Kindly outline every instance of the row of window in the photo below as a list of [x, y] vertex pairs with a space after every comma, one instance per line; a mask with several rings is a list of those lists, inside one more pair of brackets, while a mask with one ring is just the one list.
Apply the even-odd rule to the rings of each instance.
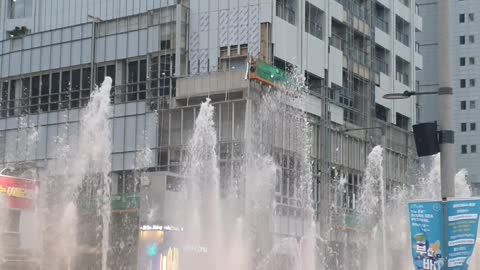
[[[461, 130], [462, 132], [466, 132], [467, 130], [467, 123], [461, 123]], [[470, 131], [475, 131], [476, 129], [476, 123], [470, 123]]]
[[[460, 82], [460, 88], [467, 88], [467, 79], [461, 79]], [[476, 80], [474, 79], [469, 79], [468, 82], [468, 87], [475, 87], [476, 85]]]
[[[464, 154], [468, 154], [468, 145], [461, 145], [461, 153]], [[477, 148], [476, 145], [470, 145], [470, 153], [476, 153], [477, 151], [476, 152]]]
[[[323, 13], [320, 9], [307, 1], [305, 7], [305, 32], [306, 32], [320, 39], [323, 39], [322, 15]], [[293, 0], [276, 0], [276, 16], [288, 22], [293, 25], [296, 25], [296, 7], [295, 9], [296, 2]]]
[[468, 18], [468, 22], [473, 22], [474, 20], [474, 13], [468, 13], [468, 17], [467, 14], [463, 13], [462, 13], [460, 14], [459, 15], [459, 23], [464, 23], [466, 22], [466, 18]]
[[[90, 96], [92, 71], [90, 65], [66, 70], [61, 70], [30, 76], [1, 81], [0, 86], [0, 117], [9, 117], [18, 115], [79, 108], [87, 105]], [[147, 59], [124, 60], [116, 64], [98, 64], [93, 76], [97, 79], [93, 80], [97, 85], [101, 84], [106, 75], [111, 77], [115, 87], [111, 90], [114, 103], [142, 100], [175, 94], [176, 83], [172, 76], [175, 72], [175, 55], [152, 56], [150, 64], [150, 75], [147, 81]], [[117, 70], [121, 70], [122, 77], [116, 79]], [[116, 81], [119, 85], [115, 86]]]
[[[468, 36], [463, 35], [461, 36], [459, 36], [459, 44], [461, 45], [465, 45], [466, 43], [466, 37]], [[474, 35], [470, 35], [469, 34], [468, 39], [469, 44], [471, 44], [475, 43], [475, 37]]]
[[[470, 102], [469, 100], [469, 109], [476, 109], [476, 102], [475, 100], [471, 100]], [[463, 110], [467, 110], [467, 101], [461, 101], [460, 104], [460, 109]]]
[[[467, 64], [467, 58], [465, 57], [460, 57], [459, 62], [460, 62], [460, 66], [466, 66]], [[468, 57], [468, 65], [475, 65], [475, 57]]]

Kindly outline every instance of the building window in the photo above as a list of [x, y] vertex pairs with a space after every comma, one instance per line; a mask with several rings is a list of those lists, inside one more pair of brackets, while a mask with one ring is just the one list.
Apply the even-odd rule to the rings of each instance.
[[465, 23], [465, 14], [459, 14], [459, 23]]
[[459, 39], [459, 43], [460, 45], [464, 45], [465, 43], [465, 36], [460, 36]]
[[470, 152], [472, 153], [476, 153], [476, 145], [471, 145], [470, 148]]
[[318, 8], [308, 2], [306, 2], [305, 11], [305, 31], [320, 39], [323, 39], [323, 31], [321, 21], [322, 23], [322, 11]]
[[293, 0], [276, 0], [276, 16], [277, 16], [283, 19], [293, 25], [295, 25], [296, 17], [295, 5], [295, 1]]
[[460, 60], [460, 66], [465, 66], [466, 65], [466, 61], [465, 57], [461, 57]]
[[470, 106], [470, 109], [475, 109], [476, 107], [476, 102], [473, 100], [469, 102]]
[[31, 17], [32, 11], [32, 0], [9, 0], [9, 18], [12, 19]]
[[475, 131], [476, 129], [476, 123], [470, 123], [470, 131]]
[[466, 86], [466, 80], [465, 79], [461, 79], [460, 82], [460, 88], [465, 88]]
[[462, 132], [466, 132], [467, 130], [467, 124], [465, 123], [461, 123], [461, 130]]
[[475, 87], [475, 79], [470, 79], [469, 82], [470, 87]]
[[474, 35], [470, 35], [469, 38], [469, 43], [473, 44], [474, 42], [475, 44], [475, 40]]
[[461, 106], [461, 110], [466, 110], [466, 101], [461, 101], [460, 104], [461, 102], [460, 106], [461, 104], [460, 108]]
[[469, 22], [473, 22], [474, 20], [474, 13], [470, 13], [468, 14]]
[[469, 57], [469, 65], [475, 65], [475, 57]]
[[401, 128], [404, 129], [408, 130], [409, 124], [409, 118], [399, 113], [396, 113], [396, 125]]
[[461, 152], [462, 154], [466, 154], [467, 152], [467, 145], [461, 145]]
[[381, 120], [383, 121], [387, 121], [388, 113], [388, 108], [385, 107], [381, 105], [376, 103], [375, 105], [376, 117], [376, 118]]

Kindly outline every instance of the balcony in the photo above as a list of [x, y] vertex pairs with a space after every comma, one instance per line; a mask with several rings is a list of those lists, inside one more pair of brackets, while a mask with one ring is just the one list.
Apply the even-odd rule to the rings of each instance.
[[389, 33], [389, 25], [388, 21], [381, 17], [376, 16], [375, 19], [375, 23], [376, 27], [383, 31], [383, 32], [388, 33]]
[[396, 39], [408, 47], [409, 47], [409, 35], [401, 32], [397, 30], [396, 33]]
[[365, 66], [369, 66], [369, 54], [366, 52], [358, 48], [353, 48], [352, 53], [352, 57], [354, 61], [360, 64]]
[[342, 54], [347, 54], [347, 45], [346, 40], [345, 40], [339, 36], [334, 34], [333, 33], [330, 39], [330, 46], [332, 46], [342, 51], [344, 53]]
[[377, 72], [381, 72], [387, 75], [389, 74], [389, 66], [387, 62], [385, 60], [380, 58], [376, 58], [375, 61], [375, 71]]
[[396, 80], [402, 83], [407, 86], [409, 86], [409, 76], [408, 74], [397, 71], [396, 74]]
[[362, 6], [357, 3], [356, 3], [352, 1], [352, 14], [356, 17], [364, 21], [367, 21], [368, 15], [367, 10]]

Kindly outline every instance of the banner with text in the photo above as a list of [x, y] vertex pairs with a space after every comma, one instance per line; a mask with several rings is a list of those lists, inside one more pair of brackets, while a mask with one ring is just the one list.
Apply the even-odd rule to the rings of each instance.
[[415, 270], [444, 270], [444, 257], [442, 253], [443, 249], [443, 233], [444, 229], [443, 224], [443, 220], [442, 201], [431, 201], [429, 202], [417, 202], [409, 203], [410, 225], [412, 240], [412, 253]]
[[[480, 208], [480, 199], [470, 199], [468, 200], [453, 200], [445, 203], [441, 201], [425, 201], [409, 203], [410, 223], [412, 242], [412, 252], [414, 264], [416, 270], [468, 270], [470, 261], [476, 241]], [[444, 260], [448, 256], [448, 263]], [[443, 216], [445, 211], [446, 217]]]

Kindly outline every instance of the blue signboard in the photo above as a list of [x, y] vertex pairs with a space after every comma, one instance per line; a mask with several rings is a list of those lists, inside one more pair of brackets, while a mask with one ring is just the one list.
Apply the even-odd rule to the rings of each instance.
[[[409, 203], [410, 223], [412, 242], [412, 252], [414, 264], [416, 270], [467, 270], [469, 266], [476, 240], [480, 209], [480, 200], [476, 199], [474, 200], [463, 200], [449, 201], [445, 203], [440, 201], [416, 202]], [[444, 260], [448, 257], [448, 263]], [[446, 219], [443, 214], [445, 210]]]
[[450, 201], [446, 202], [448, 219], [447, 224], [448, 257], [448, 270], [466, 270], [468, 269], [475, 244], [477, 235], [478, 224], [480, 208], [480, 200], [461, 200], [457, 201]]
[[412, 252], [415, 270], [444, 270], [444, 256], [442, 252], [444, 248], [443, 243], [443, 220], [442, 201], [431, 201], [429, 202], [421, 202], [409, 203], [410, 222], [410, 226], [412, 238]]

